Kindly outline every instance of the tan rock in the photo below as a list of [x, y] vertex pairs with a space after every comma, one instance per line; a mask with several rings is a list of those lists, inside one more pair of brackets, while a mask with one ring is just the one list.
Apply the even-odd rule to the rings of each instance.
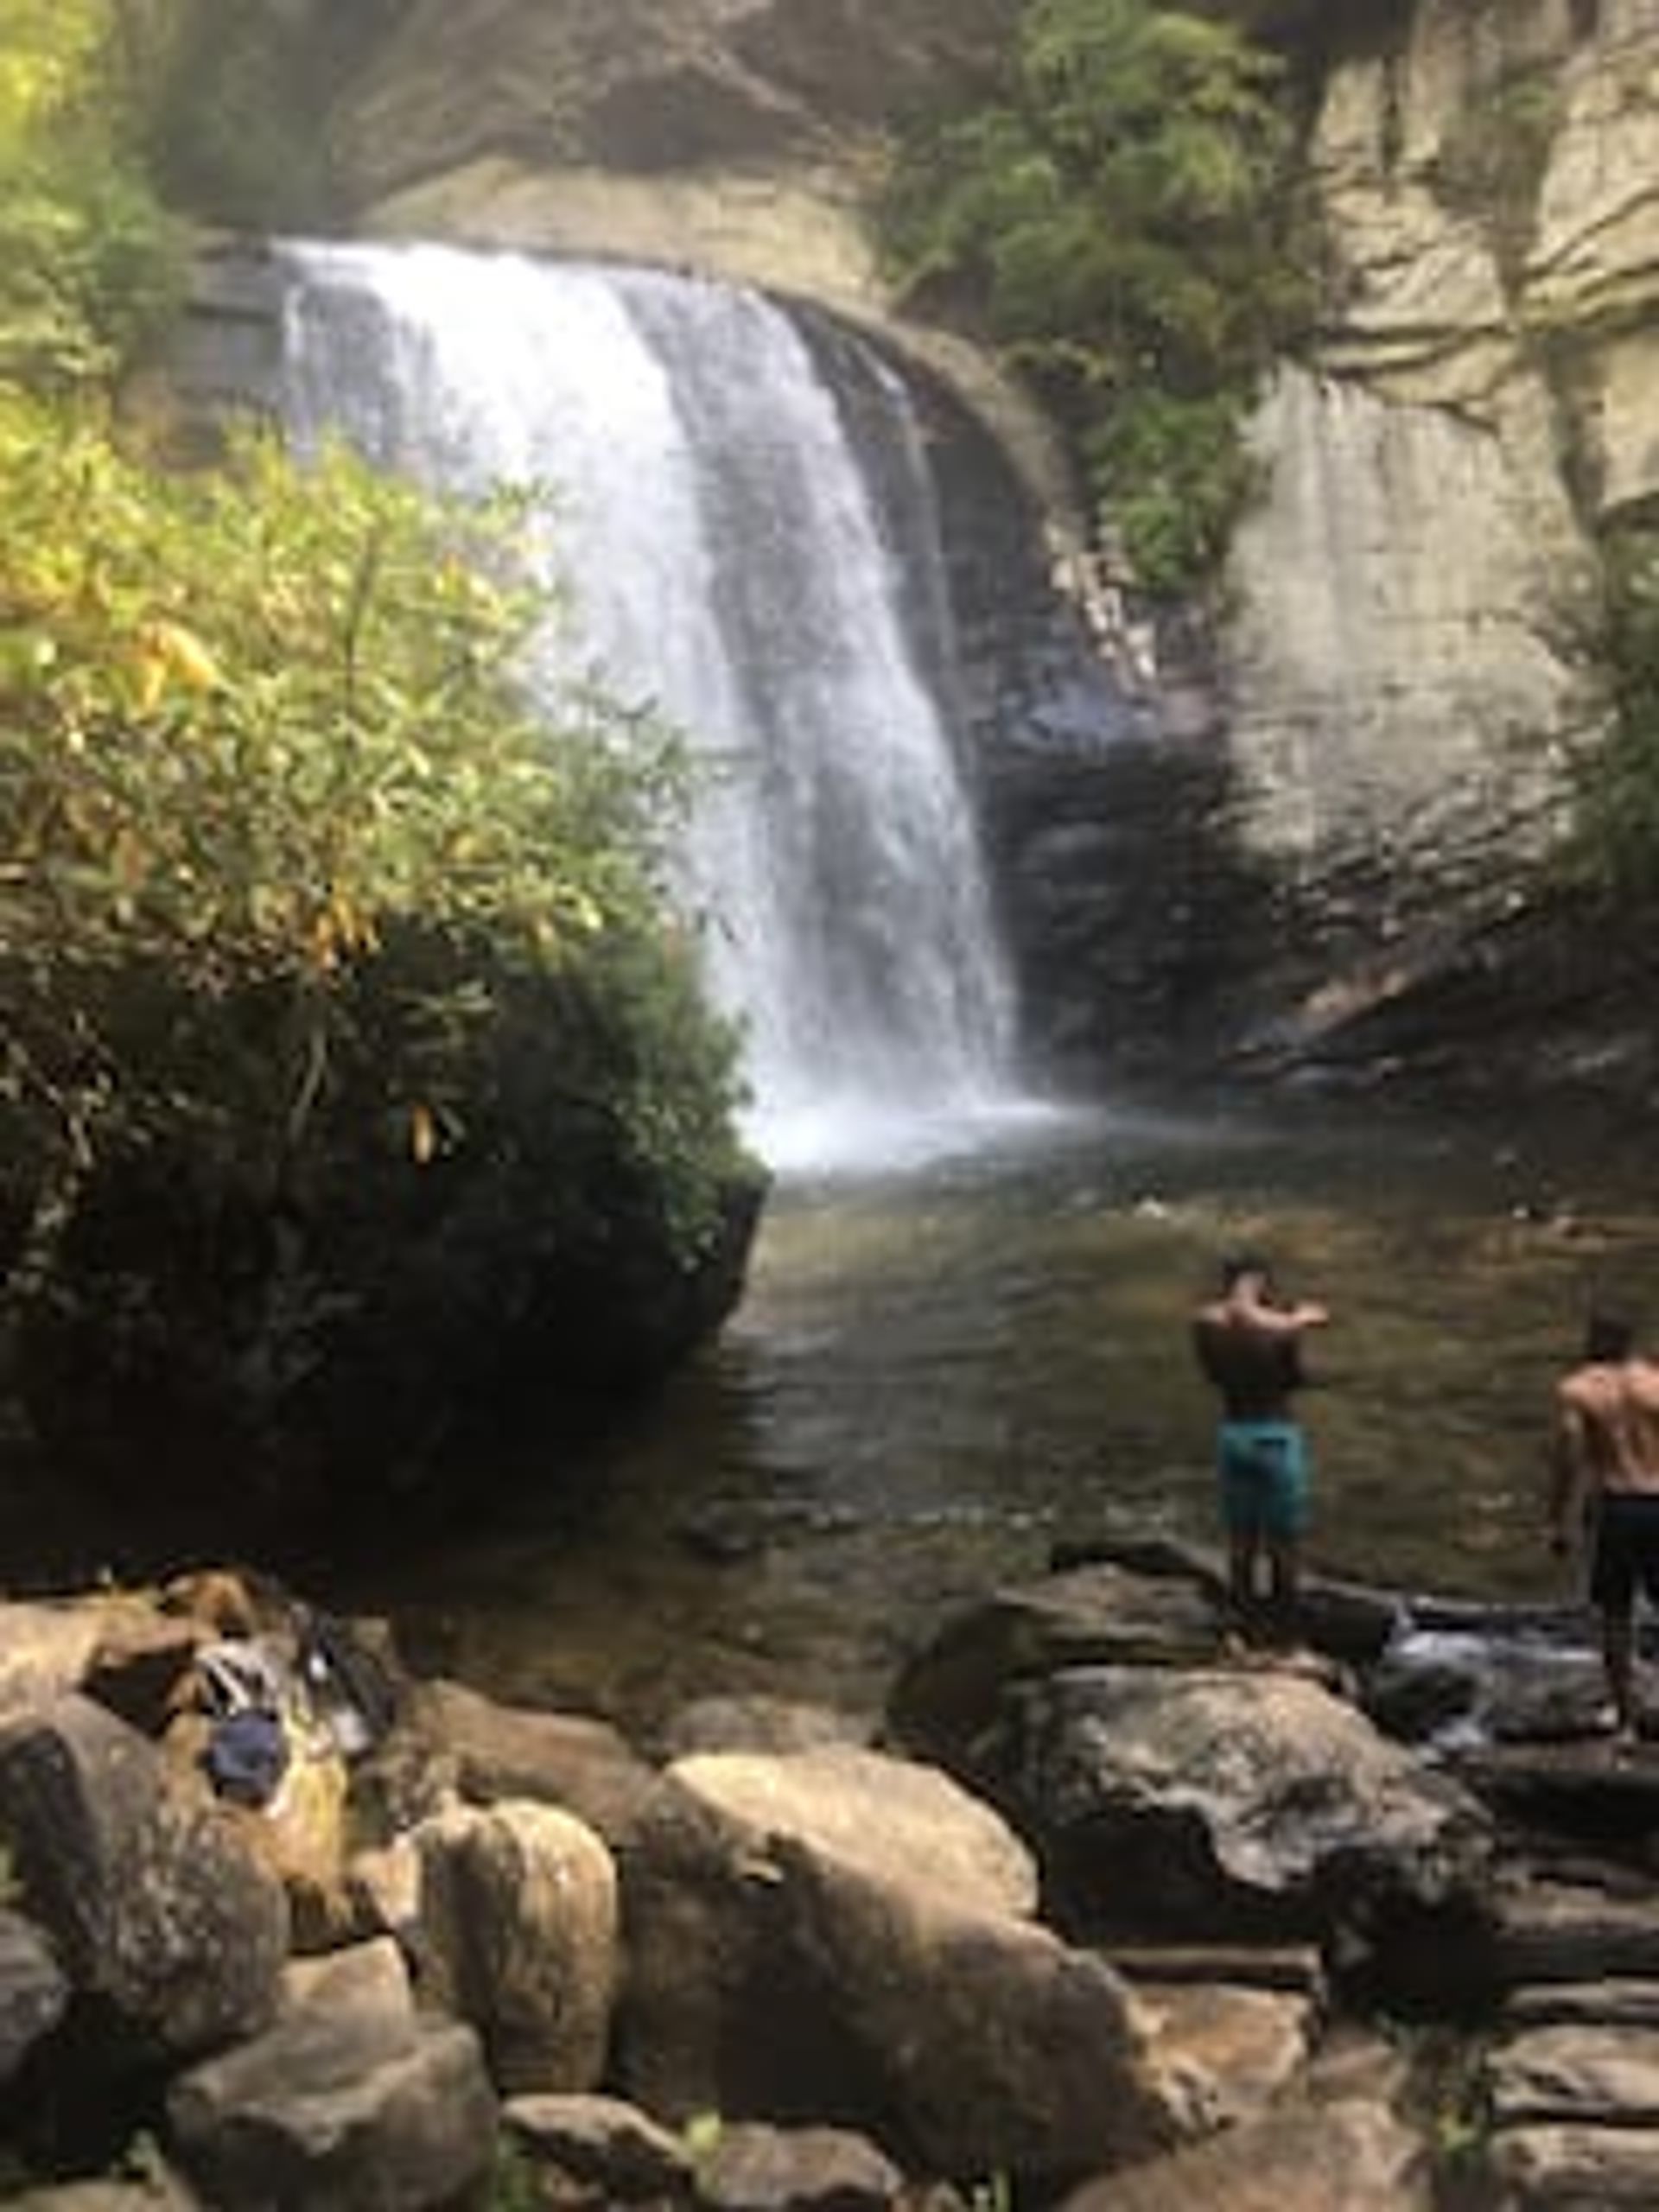
[[458, 1807], [423, 1822], [413, 1836], [422, 1863], [419, 1938], [425, 1985], [433, 2000], [476, 2027], [497, 2086], [505, 2094], [592, 2089], [603, 2072], [618, 1973], [618, 1908], [615, 1870], [609, 1852], [597, 1834], [567, 1812], [527, 1801], [503, 1801], [486, 1808]]
[[935, 1771], [851, 1746], [768, 1758], [735, 1754], [690, 1757], [671, 1769], [623, 1864], [629, 1973], [619, 2036], [625, 2085], [649, 2110], [683, 2119], [704, 2109], [739, 2117], [778, 2117], [815, 2108], [824, 2081], [837, 2082], [837, 2117], [906, 2140], [919, 2164], [936, 2171], [1071, 2175], [1148, 2152], [1211, 2122], [1213, 2085], [1154, 2063], [1141, 2008], [1112, 1969], [1033, 1924], [1031, 1861], [999, 1819]]

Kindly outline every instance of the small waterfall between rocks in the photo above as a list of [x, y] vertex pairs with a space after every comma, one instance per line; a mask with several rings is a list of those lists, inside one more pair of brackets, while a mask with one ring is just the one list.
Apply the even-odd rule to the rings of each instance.
[[714, 991], [746, 1026], [753, 1142], [778, 1167], [893, 1164], [956, 1146], [1016, 1112], [1013, 996], [943, 696], [951, 670], [948, 601], [926, 461], [902, 384], [856, 340], [857, 407], [844, 406], [798, 323], [760, 296], [709, 281], [446, 248], [293, 245], [283, 250], [289, 276], [282, 406], [301, 442], [338, 429], [375, 461], [457, 488], [535, 479], [553, 487], [559, 546], [584, 657], [625, 699], [652, 702], [707, 757], [679, 889], [701, 924]]

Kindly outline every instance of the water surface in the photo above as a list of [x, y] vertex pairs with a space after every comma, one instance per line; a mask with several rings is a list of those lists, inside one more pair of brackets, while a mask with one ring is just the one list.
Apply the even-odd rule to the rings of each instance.
[[1320, 1386], [1304, 1402], [1316, 1458], [1315, 1560], [1373, 1580], [1510, 1599], [1565, 1593], [1542, 1543], [1543, 1454], [1550, 1390], [1596, 1295], [1659, 1310], [1659, 1211], [1605, 1141], [1426, 1129], [1362, 1109], [1276, 1108], [1252, 1112], [1088, 1114], [1022, 1122], [931, 1165], [780, 1184], [757, 1245], [748, 1295], [722, 1337], [604, 1457], [588, 1511], [528, 1504], [490, 1533], [353, 1594], [393, 1610], [418, 1661], [454, 1669], [502, 1697], [580, 1706], [650, 1732], [690, 1695], [742, 1691], [874, 1708], [895, 1666], [952, 1606], [998, 1580], [1041, 1570], [1054, 1543], [1129, 1532], [1212, 1539], [1209, 1404], [1190, 1359], [1185, 1323], [1229, 1246], [1265, 1247], [1288, 1291], [1325, 1298], [1337, 1316], [1312, 1362]]

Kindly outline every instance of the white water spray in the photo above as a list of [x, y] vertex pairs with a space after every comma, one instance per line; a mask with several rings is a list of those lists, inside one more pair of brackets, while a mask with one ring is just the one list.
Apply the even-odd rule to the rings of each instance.
[[[540, 479], [556, 489], [559, 537], [585, 652], [623, 697], [652, 702], [710, 760], [685, 856], [684, 897], [703, 918], [711, 988], [745, 1025], [756, 1147], [776, 1166], [902, 1160], [958, 1143], [1009, 1109], [1013, 1010], [968, 801], [906, 611], [945, 604], [941, 572], [918, 580], [900, 561], [834, 395], [796, 324], [760, 296], [708, 282], [423, 246], [292, 248], [284, 409], [302, 437], [338, 427], [373, 459], [456, 488]], [[863, 365], [899, 449], [910, 446], [912, 503], [928, 497], [905, 396], [897, 380], [868, 358]], [[937, 528], [926, 507], [915, 536], [938, 559]]]

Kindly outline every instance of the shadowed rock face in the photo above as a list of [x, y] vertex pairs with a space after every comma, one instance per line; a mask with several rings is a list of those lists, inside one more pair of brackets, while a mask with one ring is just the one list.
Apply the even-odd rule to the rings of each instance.
[[556, 8], [515, 0], [431, 0], [411, 7], [364, 70], [338, 112], [342, 170], [355, 198], [370, 201], [414, 180], [493, 154], [593, 162], [612, 168], [652, 172], [712, 162], [741, 164], [844, 155], [856, 138], [906, 106], [981, 82], [1019, 11], [1011, 0], [579, 0]]

